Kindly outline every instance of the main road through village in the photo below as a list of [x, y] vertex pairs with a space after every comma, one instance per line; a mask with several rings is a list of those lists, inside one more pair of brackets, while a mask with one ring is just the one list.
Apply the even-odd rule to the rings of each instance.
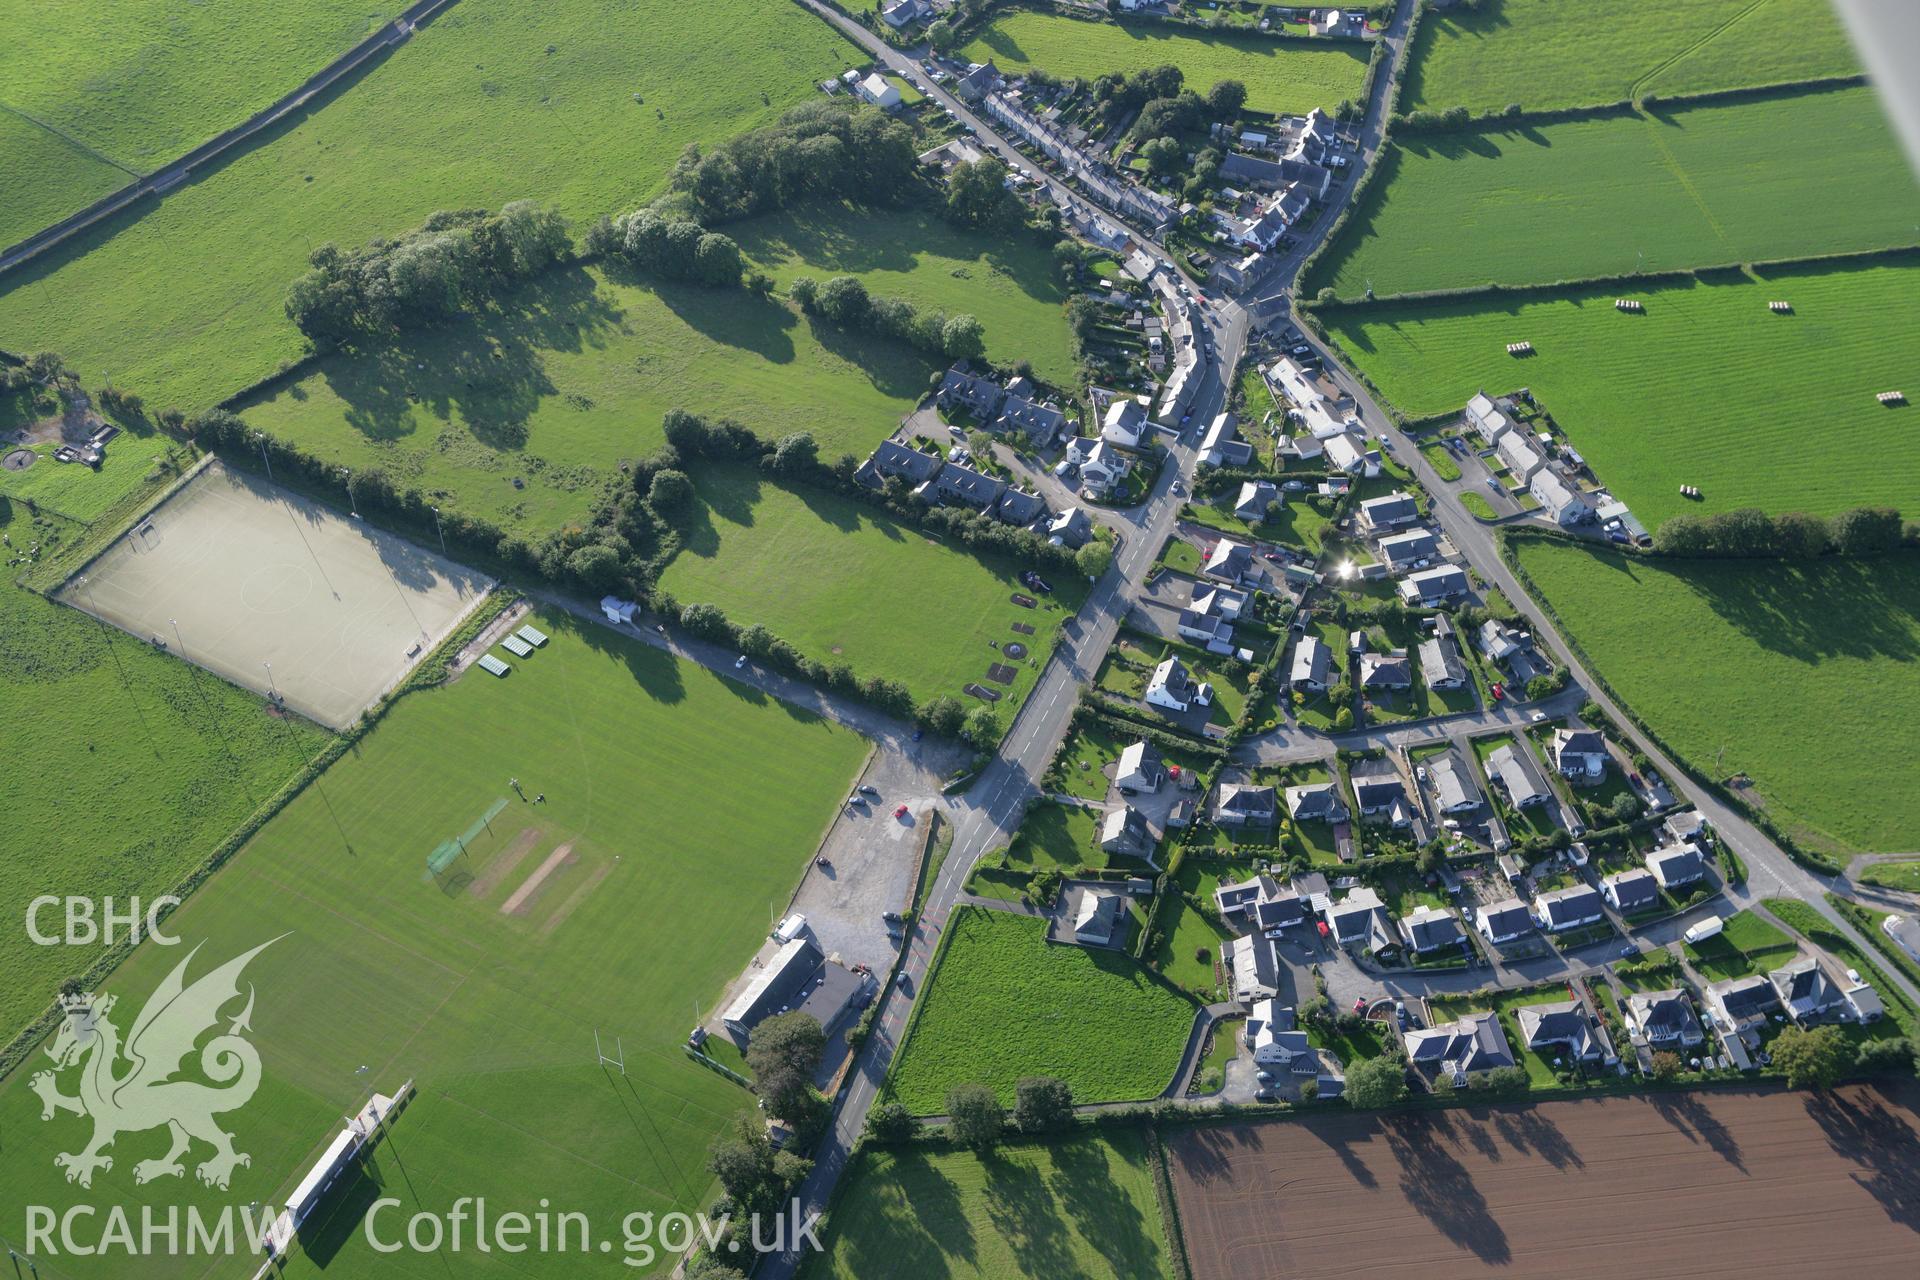
[[[897, 981], [881, 990], [873, 1033], [859, 1052], [816, 1153], [814, 1169], [796, 1194], [802, 1212], [825, 1209], [889, 1069], [912, 1002], [922, 988], [937, 941], [970, 871], [982, 854], [1009, 841], [1066, 733], [1082, 686], [1090, 682], [1176, 519], [1182, 500], [1171, 492], [1176, 481], [1190, 482], [1196, 461], [1193, 430], [1176, 436], [1147, 502], [1122, 516], [1122, 549], [1063, 638], [992, 760], [955, 804], [952, 847], [907, 938]], [[1750, 869], [1744, 900], [1778, 892], [1805, 900], [1866, 953], [1873, 948], [1825, 902], [1824, 891], [1840, 887], [1805, 872], [1735, 810], [1698, 787], [1638, 731], [1592, 679], [1552, 622], [1514, 578], [1499, 554], [1494, 533], [1461, 506], [1457, 488], [1444, 483], [1332, 351], [1326, 351], [1324, 367], [1353, 398], [1365, 429], [1392, 445], [1434, 496], [1433, 513], [1468, 564], [1525, 612], [1537, 635], [1565, 656], [1574, 682], [1625, 728], [1628, 736], [1708, 819]], [[1388, 105], [1404, 64], [1406, 37], [1416, 0], [1401, 0], [1383, 38], [1386, 62], [1372, 84], [1351, 167], [1357, 179], [1341, 188], [1338, 203], [1320, 216], [1315, 229], [1244, 302], [1204, 297], [1197, 306], [1217, 340], [1217, 357], [1206, 360], [1190, 420], [1205, 424], [1226, 405], [1233, 375], [1256, 321], [1272, 325], [1292, 316], [1291, 281], [1301, 262], [1332, 226], [1383, 142]], [[918, 70], [911, 54], [892, 48], [866, 27], [818, 0], [799, 0], [892, 70], [908, 78], [1010, 165], [1031, 169], [1057, 198], [1084, 205], [1083, 199], [1021, 152], [990, 123]], [[755, 1274], [768, 1280], [789, 1280], [803, 1259], [798, 1248], [765, 1257]], [[1137, 227], [1128, 228], [1134, 239], [1165, 266], [1156, 281], [1181, 278], [1163, 246]], [[1897, 972], [1892, 978], [1917, 1002], [1920, 992]], [[1257, 758], [1270, 754], [1257, 739], [1251, 749]], [[1171, 285], [1161, 284], [1171, 304], [1178, 304]], [[1206, 340], [1195, 334], [1196, 356]]]

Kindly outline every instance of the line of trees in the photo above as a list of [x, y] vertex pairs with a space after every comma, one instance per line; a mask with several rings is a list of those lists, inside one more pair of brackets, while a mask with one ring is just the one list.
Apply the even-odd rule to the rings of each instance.
[[679, 217], [648, 207], [596, 222], [584, 240], [589, 254], [616, 256], [659, 277], [717, 287], [739, 287], [746, 272], [745, 259], [736, 241], [726, 234], [709, 230], [690, 218]]
[[917, 163], [911, 128], [878, 109], [843, 99], [821, 99], [797, 106], [766, 127], [748, 132], [707, 150], [690, 143], [676, 164], [666, 205], [681, 204], [684, 215], [707, 226], [788, 207], [811, 196], [838, 200], [856, 192], [862, 200], [886, 203], [899, 199], [914, 181]]
[[329, 243], [312, 250], [308, 271], [292, 283], [285, 300], [286, 314], [306, 336], [318, 342], [343, 344], [367, 337], [432, 324], [479, 306], [499, 290], [539, 274], [573, 253], [573, 244], [560, 213], [521, 199], [492, 214], [484, 210], [437, 211], [421, 227], [394, 240], [379, 239], [354, 252]]
[[837, 276], [822, 284], [810, 277], [798, 277], [789, 288], [789, 298], [807, 314], [821, 316], [844, 328], [866, 331], [907, 343], [944, 360], [981, 359], [985, 353], [984, 328], [976, 317], [965, 313], [949, 317], [939, 310], [920, 310], [908, 299], [871, 296], [864, 283], [854, 276]]
[[1859, 507], [1829, 518], [1795, 511], [1774, 516], [1758, 509], [1746, 508], [1709, 515], [1675, 515], [1661, 524], [1654, 538], [1655, 551], [1666, 555], [1700, 557], [1810, 559], [1830, 553], [1845, 555], [1870, 555], [1895, 549], [1904, 544], [1920, 544], [1920, 526], [1905, 525], [1899, 512], [1891, 508]]

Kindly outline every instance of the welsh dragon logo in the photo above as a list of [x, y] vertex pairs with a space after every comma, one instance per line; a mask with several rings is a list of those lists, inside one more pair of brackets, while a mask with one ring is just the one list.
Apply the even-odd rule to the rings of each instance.
[[[164, 1155], [134, 1165], [136, 1183], [184, 1175], [182, 1160], [196, 1140], [212, 1147], [214, 1153], [195, 1170], [202, 1183], [225, 1190], [236, 1167], [251, 1164], [214, 1118], [248, 1103], [260, 1084], [261, 1064], [256, 1048], [245, 1038], [254, 1004], [253, 987], [247, 984], [245, 1007], [198, 1050], [198, 1073], [212, 1084], [178, 1078], [204, 1034], [217, 1028], [223, 1008], [241, 996], [239, 978], [246, 965], [277, 938], [248, 951], [187, 985], [184, 975], [200, 947], [190, 952], [155, 990], [122, 1042], [111, 1016], [117, 997], [62, 997], [67, 1019], [45, 1052], [57, 1065], [34, 1075], [29, 1083], [42, 1100], [44, 1121], [63, 1111], [92, 1119], [95, 1131], [84, 1149], [54, 1157], [68, 1181], [89, 1188], [96, 1170], [112, 1170], [114, 1160], [105, 1153], [119, 1135], [166, 1127], [172, 1144]], [[79, 1068], [77, 1096], [59, 1092], [60, 1073]]]

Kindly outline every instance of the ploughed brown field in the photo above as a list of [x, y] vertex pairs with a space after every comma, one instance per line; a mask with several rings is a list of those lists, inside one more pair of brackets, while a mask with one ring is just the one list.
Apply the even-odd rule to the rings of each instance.
[[1378, 1116], [1335, 1112], [1309, 1119], [1197, 1128], [1174, 1137], [1169, 1145], [1182, 1228], [1195, 1280], [1314, 1277], [1444, 1280], [1501, 1276], [1617, 1280], [1624, 1276], [1881, 1278], [1920, 1276], [1920, 1086], [1850, 1086], [1827, 1097], [1777, 1090], [1678, 1093]]

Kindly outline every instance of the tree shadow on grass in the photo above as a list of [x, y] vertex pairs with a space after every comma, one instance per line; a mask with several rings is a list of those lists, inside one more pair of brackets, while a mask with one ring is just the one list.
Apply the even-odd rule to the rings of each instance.
[[1762, 648], [1809, 665], [1839, 657], [1910, 662], [1920, 657], [1920, 559], [1905, 552], [1882, 557], [1820, 560], [1809, 565], [1770, 561], [1738, 562], [1670, 562], [1677, 580], [1703, 599], [1719, 617]]
[[1059, 1207], [1039, 1170], [1028, 1163], [1007, 1159], [1003, 1153], [990, 1151], [981, 1158], [988, 1171], [985, 1193], [987, 1218], [1012, 1252], [1023, 1273], [1034, 1276], [1072, 1275], [1076, 1268], [1068, 1232]]
[[1875, 1197], [1892, 1221], [1920, 1233], [1920, 1136], [1915, 1130], [1913, 1117], [1917, 1091], [1908, 1082], [1897, 1089], [1865, 1088], [1838, 1093], [1816, 1093], [1804, 1099], [1807, 1111], [1819, 1125], [1835, 1152], [1858, 1166], [1852, 1180]]
[[794, 313], [778, 300], [760, 297], [738, 288], [712, 288], [631, 275], [632, 282], [652, 293], [683, 325], [717, 345], [749, 352], [772, 364], [789, 365], [795, 362], [797, 351], [792, 332], [798, 322]]
[[859, 1219], [838, 1235], [848, 1275], [910, 1275], [918, 1280], [938, 1280], [961, 1268], [971, 1272], [978, 1267], [977, 1233], [956, 1185], [924, 1152], [910, 1150], [880, 1158], [849, 1189], [856, 1190], [873, 1179], [877, 1193], [859, 1198]]
[[930, 359], [899, 342], [869, 334], [850, 331], [823, 319], [809, 318], [810, 333], [824, 351], [861, 371], [876, 390], [890, 398], [913, 402], [926, 390], [934, 366]]
[[1133, 1273], [1158, 1253], [1138, 1204], [1115, 1185], [1109, 1145], [1090, 1142], [1054, 1148], [1055, 1166], [1049, 1185], [1067, 1220], [1081, 1225], [1080, 1234], [1101, 1254], [1117, 1277]]
[[592, 650], [610, 655], [622, 662], [639, 686], [656, 702], [672, 704], [685, 700], [686, 690], [677, 661], [670, 655], [629, 637], [624, 637], [601, 625], [587, 622], [570, 613], [556, 611], [541, 615], [555, 641], [576, 639]]

